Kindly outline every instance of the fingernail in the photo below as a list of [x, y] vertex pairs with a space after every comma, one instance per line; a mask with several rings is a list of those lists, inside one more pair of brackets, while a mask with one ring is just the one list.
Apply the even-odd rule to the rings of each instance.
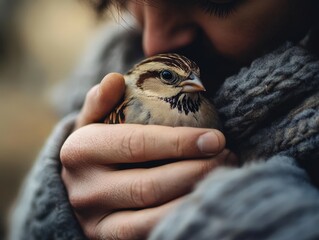
[[[211, 155], [216, 154], [216, 153], [220, 147], [220, 145], [219, 140], [217, 135], [214, 131], [210, 131], [200, 136], [197, 141], [197, 145], [200, 151], [206, 154], [207, 155]], [[217, 148], [216, 146], [217, 144]]]

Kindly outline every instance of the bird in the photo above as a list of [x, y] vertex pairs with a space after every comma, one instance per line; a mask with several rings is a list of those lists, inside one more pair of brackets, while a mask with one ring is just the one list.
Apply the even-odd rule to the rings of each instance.
[[127, 123], [161, 125], [175, 127], [182, 126], [221, 129], [221, 123], [216, 110], [211, 101], [202, 94], [206, 91], [200, 77], [200, 70], [196, 63], [188, 58], [182, 55], [174, 53], [166, 53], [164, 54], [158, 54], [151, 57], [147, 58], [136, 64], [124, 76], [126, 88], [123, 99], [117, 107], [104, 119], [104, 123], [111, 124], [118, 124]]

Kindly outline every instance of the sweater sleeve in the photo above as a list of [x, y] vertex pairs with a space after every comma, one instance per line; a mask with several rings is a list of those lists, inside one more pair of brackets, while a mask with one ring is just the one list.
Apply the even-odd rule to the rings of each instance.
[[60, 175], [61, 167], [59, 155], [61, 147], [65, 140], [72, 130], [76, 115], [75, 113], [67, 116], [57, 125], [39, 156], [22, 187], [21, 192], [18, 198], [10, 219], [9, 240], [56, 239], [86, 239], [83, 234], [81, 229], [74, 215], [68, 200], [67, 194]]
[[159, 224], [150, 236], [150, 240], [191, 239], [264, 239], [280, 240], [301, 239], [319, 239], [319, 230], [317, 226], [319, 219], [319, 193], [310, 183], [305, 172], [294, 164], [293, 159], [277, 155], [266, 162], [250, 163], [239, 169], [220, 169], [209, 175], [185, 201]]

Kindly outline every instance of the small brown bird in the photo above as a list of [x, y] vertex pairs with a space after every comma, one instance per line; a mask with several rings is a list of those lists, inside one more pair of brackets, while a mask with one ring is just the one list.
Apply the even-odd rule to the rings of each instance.
[[216, 111], [212, 103], [201, 94], [205, 89], [199, 77], [201, 72], [198, 67], [194, 62], [183, 56], [176, 54], [160, 54], [155, 56], [145, 59], [133, 67], [124, 77], [126, 85], [126, 92], [122, 103], [110, 114], [106, 118], [104, 122], [109, 124], [126, 123], [151, 124], [173, 126], [183, 126], [209, 128], [215, 128], [220, 129], [221, 125]]

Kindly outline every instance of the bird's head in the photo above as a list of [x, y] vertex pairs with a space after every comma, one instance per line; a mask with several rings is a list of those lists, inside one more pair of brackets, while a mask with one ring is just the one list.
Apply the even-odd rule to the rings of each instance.
[[191, 94], [206, 91], [200, 79], [200, 71], [197, 65], [192, 61], [182, 55], [174, 54], [159, 54], [144, 60], [133, 67], [126, 75], [127, 80], [132, 84], [136, 84], [136, 87], [142, 90], [146, 94], [150, 96], [169, 97], [175, 96], [182, 93]]

